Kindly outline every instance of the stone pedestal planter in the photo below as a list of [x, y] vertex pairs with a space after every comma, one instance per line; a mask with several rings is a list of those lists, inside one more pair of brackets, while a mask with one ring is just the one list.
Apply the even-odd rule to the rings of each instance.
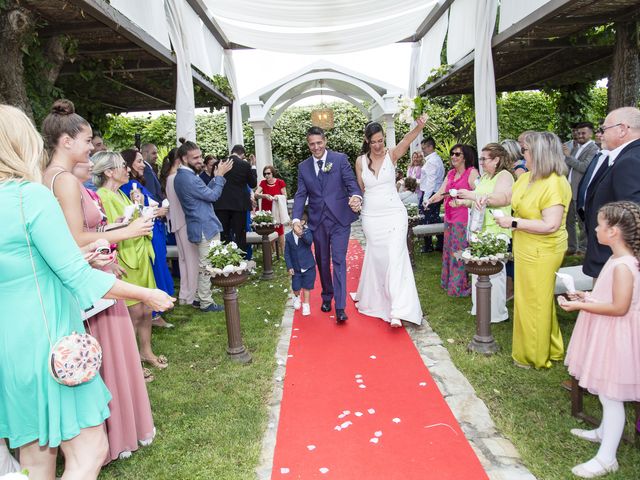
[[221, 275], [216, 275], [211, 277], [211, 281], [212, 285], [223, 288], [223, 296], [225, 311], [225, 315], [228, 338], [228, 343], [227, 352], [231, 360], [241, 363], [248, 363], [252, 360], [251, 356], [243, 344], [240, 326], [240, 314], [238, 302], [238, 291], [236, 287], [242, 284], [247, 280], [249, 274], [247, 270], [240, 272], [231, 273], [227, 276]]
[[274, 274], [272, 264], [272, 257], [271, 244], [269, 240], [269, 235], [275, 231], [277, 225], [273, 224], [266, 225], [254, 225], [253, 230], [258, 234], [262, 236], [263, 271], [261, 279], [266, 280], [270, 280], [274, 278]]

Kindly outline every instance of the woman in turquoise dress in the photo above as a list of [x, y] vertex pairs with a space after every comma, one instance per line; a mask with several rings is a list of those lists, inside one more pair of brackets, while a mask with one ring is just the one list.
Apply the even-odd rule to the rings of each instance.
[[[65, 454], [65, 478], [96, 479], [107, 451], [107, 442], [103, 422], [109, 415], [108, 403], [111, 397], [101, 378], [97, 376], [90, 381], [73, 387], [64, 386], [55, 381], [49, 372], [50, 343], [74, 331], [84, 332], [80, 309], [87, 309], [99, 298], [137, 298], [162, 311], [172, 305], [171, 299], [165, 292], [140, 288], [118, 280], [114, 276], [90, 267], [71, 236], [59, 205], [49, 190], [39, 183], [44, 165], [43, 142], [24, 113], [13, 107], [0, 104], [0, 205], [0, 220], [3, 230], [0, 240], [0, 333], [0, 422], [0, 438], [8, 438], [11, 448], [20, 448], [21, 467], [29, 470], [30, 480], [55, 479], [56, 455], [59, 446]], [[27, 241], [27, 234], [31, 245], [31, 254]]]

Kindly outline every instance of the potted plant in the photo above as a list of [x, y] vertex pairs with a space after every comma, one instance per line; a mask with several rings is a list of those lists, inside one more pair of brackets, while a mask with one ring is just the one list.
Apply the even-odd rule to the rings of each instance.
[[270, 234], [275, 231], [277, 224], [274, 223], [272, 212], [267, 210], [259, 210], [252, 213], [252, 227], [255, 232], [262, 236]]
[[215, 240], [210, 243], [209, 252], [207, 255], [208, 263], [206, 270], [211, 277], [211, 281], [214, 285], [222, 287], [239, 285], [245, 281], [251, 268], [250, 263], [244, 260], [245, 252], [238, 247], [234, 242], [224, 243], [219, 240]]
[[456, 257], [462, 260], [465, 264], [466, 270], [470, 273], [478, 275], [492, 275], [499, 272], [503, 267], [503, 262], [507, 260], [510, 255], [508, 250], [509, 244], [509, 238], [503, 234], [496, 234], [488, 232], [472, 233], [469, 240], [469, 246], [461, 252], [456, 252]]

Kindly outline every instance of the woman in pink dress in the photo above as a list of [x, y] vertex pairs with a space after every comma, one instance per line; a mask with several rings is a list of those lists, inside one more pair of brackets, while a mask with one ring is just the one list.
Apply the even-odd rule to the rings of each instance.
[[[129, 313], [124, 301], [120, 300], [107, 309], [91, 317], [88, 322], [90, 331], [99, 341], [103, 350], [103, 359], [100, 374], [112, 396], [109, 406], [111, 414], [106, 423], [109, 445], [109, 455], [105, 460], [105, 464], [118, 458], [126, 458], [141, 445], [150, 444], [155, 434], [154, 424], [134, 332]], [[129, 225], [121, 224], [118, 229], [108, 230], [97, 195], [84, 187], [81, 182], [89, 180], [91, 165], [88, 157], [93, 148], [91, 141], [91, 128], [83, 118], [72, 112], [73, 105], [64, 105], [68, 113], [53, 112], [47, 116], [43, 125], [43, 133], [52, 156], [43, 178], [45, 185], [49, 187], [61, 206], [70, 230], [79, 247], [103, 238], [113, 245], [125, 239], [146, 235], [151, 231], [152, 224], [141, 219], [133, 221]], [[103, 269], [119, 276], [122, 270], [115, 262]]]
[[463, 262], [454, 258], [454, 253], [467, 247], [466, 233], [468, 220], [468, 209], [462, 204], [458, 204], [455, 196], [458, 189], [474, 190], [479, 175], [475, 166], [477, 162], [477, 156], [475, 150], [468, 145], [456, 144], [450, 150], [452, 168], [448, 173], [440, 189], [428, 200], [428, 204], [440, 202], [444, 199], [445, 212], [444, 221], [444, 240], [442, 261], [441, 286], [449, 295], [458, 297], [469, 296], [471, 292], [467, 274]]
[[640, 248], [640, 206], [630, 200], [605, 204], [598, 213], [597, 239], [600, 244], [609, 246], [613, 254], [604, 266], [591, 294], [580, 292], [569, 295], [571, 301], [558, 297], [559, 306], [567, 311], [581, 310], [568, 347], [565, 362], [571, 375], [578, 380], [580, 386], [597, 395], [602, 405], [602, 421], [598, 428], [593, 430], [572, 429], [571, 433], [578, 438], [601, 444], [594, 458], [573, 468], [571, 473], [582, 478], [594, 478], [619, 469], [616, 454], [625, 424], [624, 401], [640, 401], [640, 274], [639, 270]]
[[[277, 171], [274, 166], [270, 165], [264, 166], [263, 173], [264, 178], [259, 184], [256, 190], [256, 199], [261, 199], [261, 210], [265, 210], [272, 211], [273, 200], [276, 195], [283, 195], [286, 199], [286, 185], [283, 179], [277, 177]], [[278, 249], [282, 255], [284, 252], [284, 245], [285, 241], [284, 232], [284, 226], [280, 225], [275, 229], [278, 234]]]

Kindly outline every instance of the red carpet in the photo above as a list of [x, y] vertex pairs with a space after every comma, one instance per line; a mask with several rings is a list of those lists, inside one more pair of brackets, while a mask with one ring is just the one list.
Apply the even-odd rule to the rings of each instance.
[[[317, 478], [382, 480], [403, 479], [471, 480], [488, 478], [405, 330], [392, 328], [381, 320], [360, 315], [350, 298], [347, 305], [348, 320], [345, 325], [336, 325], [333, 311], [329, 314], [321, 312], [319, 277], [311, 299], [312, 316], [302, 317], [300, 310], [295, 313], [278, 428], [272, 475], [273, 479], [306, 479]], [[348, 293], [356, 290], [364, 252], [358, 243], [351, 240], [348, 258]]]

